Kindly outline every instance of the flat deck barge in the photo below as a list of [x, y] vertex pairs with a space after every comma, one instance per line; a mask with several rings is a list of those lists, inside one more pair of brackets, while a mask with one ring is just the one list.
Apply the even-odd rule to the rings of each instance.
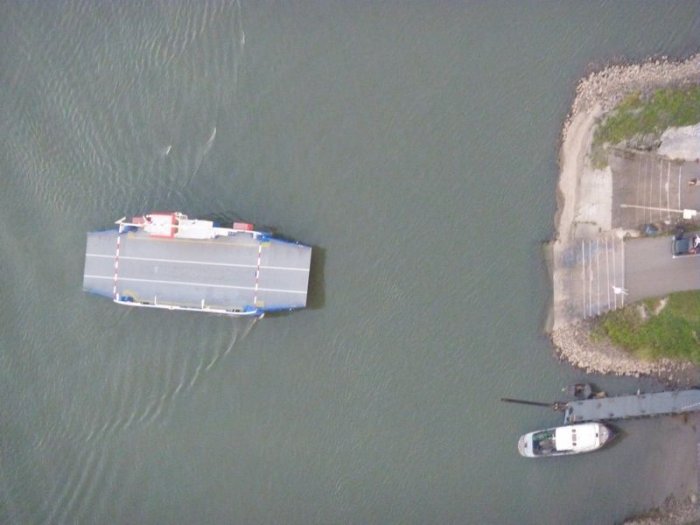
[[683, 390], [622, 396], [600, 397], [566, 402], [564, 412], [564, 424], [594, 421], [600, 421], [680, 414], [700, 410], [700, 389]]
[[85, 291], [112, 299], [116, 303], [133, 306], [204, 312], [236, 316], [260, 316], [267, 312], [292, 310], [306, 307], [312, 247], [256, 231], [247, 223], [233, 223], [232, 227], [221, 227], [212, 221], [193, 219], [177, 213], [154, 213], [117, 221], [117, 229], [88, 233], [86, 250], [83, 285]]

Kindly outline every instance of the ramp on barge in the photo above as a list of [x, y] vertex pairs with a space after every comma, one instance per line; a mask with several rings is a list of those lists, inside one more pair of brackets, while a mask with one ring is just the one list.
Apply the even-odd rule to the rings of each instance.
[[86, 291], [109, 298], [119, 303], [137, 306], [200, 311], [233, 315], [259, 315], [266, 312], [302, 308], [306, 306], [311, 254], [311, 247], [252, 232], [220, 229], [225, 233], [211, 238], [179, 238], [175, 235], [154, 235], [138, 227], [120, 224], [119, 229], [88, 233], [83, 287]]
[[612, 420], [677, 414], [700, 411], [700, 389], [689, 389], [691, 390], [673, 391], [632, 395], [595, 398], [573, 401], [566, 403], [564, 415], [564, 424], [571, 424], [580, 422]]

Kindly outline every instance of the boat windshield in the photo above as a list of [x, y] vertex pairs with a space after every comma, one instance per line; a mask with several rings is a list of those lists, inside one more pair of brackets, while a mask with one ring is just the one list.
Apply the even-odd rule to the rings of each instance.
[[533, 452], [537, 454], [548, 454], [556, 451], [555, 434], [552, 430], [544, 430], [533, 434]]

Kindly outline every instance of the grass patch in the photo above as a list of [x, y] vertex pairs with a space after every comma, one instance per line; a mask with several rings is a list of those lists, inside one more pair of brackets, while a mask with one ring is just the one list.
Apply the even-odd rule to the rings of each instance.
[[[650, 302], [646, 301], [628, 306], [623, 309], [606, 313], [599, 318], [597, 329], [606, 335], [611, 341], [643, 359], [658, 359], [664, 357], [675, 359], [686, 359], [700, 364], [700, 291], [675, 293], [669, 296], [667, 306], [655, 316]], [[641, 315], [640, 308], [646, 308], [646, 316]]]
[[651, 135], [658, 139], [666, 128], [671, 127], [686, 126], [700, 122], [700, 85], [687, 88], [679, 89], [670, 88], [657, 90], [649, 96], [643, 96], [639, 93], [634, 93], [624, 98], [613, 111], [608, 114], [595, 130], [592, 146], [592, 160], [594, 167], [601, 168], [607, 165], [606, 145], [614, 145], [637, 136], [646, 135]]

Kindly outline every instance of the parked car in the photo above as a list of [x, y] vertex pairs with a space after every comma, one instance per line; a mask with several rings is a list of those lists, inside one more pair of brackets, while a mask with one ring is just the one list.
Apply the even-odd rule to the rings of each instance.
[[695, 255], [700, 255], [700, 235], [697, 233], [680, 231], [673, 237], [672, 244], [672, 257], [674, 258], [682, 256]]

